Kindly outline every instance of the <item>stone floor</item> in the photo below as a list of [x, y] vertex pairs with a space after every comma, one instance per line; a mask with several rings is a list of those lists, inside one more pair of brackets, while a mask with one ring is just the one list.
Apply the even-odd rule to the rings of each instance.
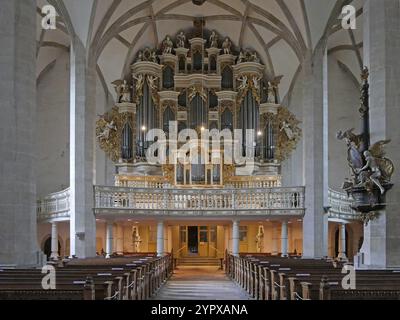
[[153, 300], [250, 300], [248, 294], [228, 278], [223, 271], [217, 269], [219, 267], [200, 266], [198, 267], [180, 266], [178, 270], [175, 270], [173, 276], [160, 290]]

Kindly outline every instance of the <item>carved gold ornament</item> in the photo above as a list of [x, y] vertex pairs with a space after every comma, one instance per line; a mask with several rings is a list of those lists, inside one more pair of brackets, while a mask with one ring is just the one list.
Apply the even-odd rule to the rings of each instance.
[[281, 162], [288, 158], [291, 153], [295, 150], [302, 136], [302, 130], [299, 126], [300, 122], [286, 107], [280, 106], [276, 115], [270, 113], [264, 114], [264, 123], [271, 122], [274, 124], [274, 131], [277, 135], [277, 139], [275, 156], [276, 160], [281, 161]]
[[238, 93], [237, 100], [237, 104], [240, 105], [247, 94], [249, 90], [252, 90], [253, 97], [254, 97], [259, 105], [261, 102], [261, 78], [256, 75], [252, 74], [246, 74], [236, 79], [238, 81], [239, 85], [237, 88]]
[[119, 113], [117, 107], [114, 107], [112, 110], [99, 117], [101, 118], [96, 122], [96, 135], [101, 149], [106, 153], [110, 160], [114, 162], [118, 162], [121, 157], [121, 152], [122, 132], [124, 127], [127, 122], [131, 123], [132, 121], [130, 113]]

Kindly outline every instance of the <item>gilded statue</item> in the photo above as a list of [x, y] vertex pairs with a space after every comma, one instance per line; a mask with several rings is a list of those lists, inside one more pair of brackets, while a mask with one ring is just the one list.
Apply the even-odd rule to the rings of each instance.
[[148, 75], [147, 78], [147, 80], [149, 87], [152, 91], [156, 91], [158, 90], [158, 86], [157, 86], [156, 82], [158, 79], [158, 77], [150, 75]]
[[144, 82], [144, 78], [143, 74], [138, 74], [140, 75], [133, 75], [133, 79], [136, 81], [135, 88], [136, 95], [138, 96], [142, 95]]
[[193, 85], [190, 89], [189, 87], [189, 101], [192, 101], [197, 94], [201, 97], [203, 101], [207, 101], [207, 93], [205, 89], [201, 87], [202, 88], [198, 88], [194, 86]]

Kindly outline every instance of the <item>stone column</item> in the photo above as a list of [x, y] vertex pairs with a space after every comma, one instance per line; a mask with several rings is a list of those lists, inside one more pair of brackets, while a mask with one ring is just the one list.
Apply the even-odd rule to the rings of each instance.
[[37, 14], [35, 1], [15, 0], [2, 0], [0, 12], [0, 42], [2, 47], [0, 54], [0, 108], [1, 112], [0, 121], [0, 245], [0, 264], [7, 264], [21, 266], [33, 266], [41, 263], [43, 255], [39, 253], [37, 241], [35, 162], [36, 161], [35, 146], [36, 106], [36, 50]]
[[272, 223], [272, 250], [271, 254], [274, 256], [277, 256], [278, 254], [278, 238], [279, 238], [278, 234], [278, 230], [277, 225], [276, 223]]
[[314, 54], [308, 53], [303, 64], [303, 174], [303, 182], [306, 187], [305, 200], [306, 213], [303, 222], [303, 256], [309, 258], [320, 258], [326, 256], [328, 252], [323, 252], [328, 248], [324, 243], [327, 238], [325, 225], [328, 219], [324, 213], [324, 132], [323, 128], [324, 120], [324, 96], [325, 81], [327, 76], [327, 59], [326, 44], [322, 40], [315, 50]]
[[83, 45], [77, 36], [74, 35], [71, 48], [70, 85], [70, 206], [71, 210], [70, 225], [70, 255], [80, 258], [94, 257], [96, 253], [96, 227], [95, 218], [92, 211], [93, 205], [94, 140], [95, 138], [95, 108], [96, 82], [95, 63], [89, 60], [87, 50]]
[[161, 257], [162, 256], [164, 255], [164, 223], [163, 221], [159, 221], [157, 225], [157, 256]]
[[399, 61], [400, 53], [400, 4], [398, 0], [367, 0], [364, 6], [364, 47], [365, 65], [370, 69], [370, 116], [371, 144], [381, 140], [391, 139], [391, 143], [386, 146], [387, 155], [397, 167], [392, 178], [393, 188], [387, 192], [386, 199], [387, 206], [385, 211], [381, 212], [379, 219], [372, 221], [364, 229], [364, 241], [361, 251], [361, 263], [367, 267], [376, 268], [400, 268], [400, 221], [398, 199], [400, 199], [400, 173], [399, 169], [400, 159], [400, 128], [398, 124], [400, 117], [400, 65]]
[[346, 225], [343, 223], [342, 222], [339, 226], [339, 249], [338, 258], [341, 260], [347, 260], [346, 251]]
[[232, 224], [232, 254], [235, 256], [239, 256], [240, 250], [240, 238], [239, 231], [240, 221], [236, 220], [234, 220]]
[[116, 240], [117, 238], [116, 245], [116, 252], [119, 254], [123, 254], [124, 250], [124, 229], [121, 221], [118, 225], [117, 223], [117, 233]]
[[58, 226], [56, 222], [52, 222], [54, 223], [51, 223], [51, 254], [50, 258], [53, 260], [58, 260], [59, 256], [58, 235]]
[[110, 258], [113, 253], [113, 222], [109, 221], [107, 221], [106, 226], [106, 257], [107, 259]]
[[287, 257], [288, 255], [288, 223], [287, 221], [283, 221], [282, 223], [281, 232], [281, 256], [283, 257]]

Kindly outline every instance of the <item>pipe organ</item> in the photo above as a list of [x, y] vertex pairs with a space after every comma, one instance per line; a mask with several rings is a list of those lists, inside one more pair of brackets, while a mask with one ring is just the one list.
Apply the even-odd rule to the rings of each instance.
[[[193, 33], [193, 38], [181, 32], [174, 43], [169, 36], [163, 41], [161, 50], [145, 49], [139, 52], [131, 68], [131, 78], [127, 81], [114, 81], [117, 94], [117, 102], [115, 107], [100, 118], [97, 124], [97, 135], [101, 147], [117, 165], [119, 174], [144, 175], [165, 175], [165, 171], [172, 172], [171, 184], [182, 185], [224, 185], [224, 178], [243, 175], [237, 163], [230, 164], [230, 170], [223, 161], [223, 147], [204, 155], [201, 142], [198, 148], [198, 153], [191, 157], [191, 148], [185, 156], [190, 157], [188, 161], [178, 164], [166, 163], [162, 164], [146, 163], [146, 155], [153, 144], [164, 140], [169, 141], [173, 135], [169, 124], [175, 121], [178, 135], [186, 129], [191, 129], [201, 137], [203, 132], [209, 130], [230, 130], [234, 138], [234, 148], [240, 147], [240, 157], [253, 160], [256, 169], [247, 175], [266, 176], [279, 176], [281, 163], [295, 147], [302, 135], [298, 120], [284, 107], [279, 104], [278, 94], [280, 78], [268, 79], [265, 75], [265, 66], [261, 63], [257, 53], [234, 48], [229, 38], [220, 41], [217, 33], [203, 30], [201, 38], [198, 32]], [[160, 129], [164, 131], [164, 137], [149, 137], [148, 133], [152, 129]], [[176, 151], [167, 144], [167, 156]], [[204, 162], [204, 157], [210, 160], [218, 159], [217, 163]], [[178, 143], [178, 148], [194, 138]], [[232, 133], [238, 129], [243, 131], [238, 135]]]

